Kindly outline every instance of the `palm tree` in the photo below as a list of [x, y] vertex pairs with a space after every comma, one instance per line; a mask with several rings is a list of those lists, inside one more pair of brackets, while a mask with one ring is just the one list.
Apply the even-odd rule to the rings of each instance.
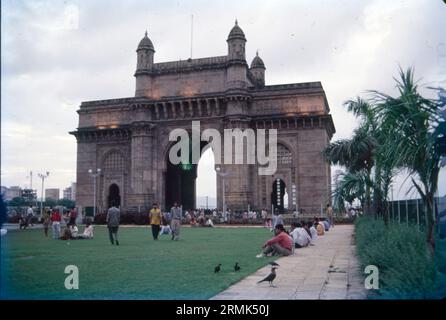
[[354, 173], [341, 171], [335, 175], [335, 187], [332, 195], [333, 197], [333, 204], [336, 209], [341, 210], [345, 209], [344, 203], [347, 202], [351, 204], [355, 199], [358, 199], [363, 208], [366, 200], [365, 197], [367, 185], [369, 188], [371, 184], [367, 174], [366, 170], [362, 170]]
[[412, 176], [411, 181], [421, 197], [428, 217], [427, 240], [435, 249], [435, 238], [434, 195], [437, 190], [438, 177], [440, 166], [442, 135], [441, 131], [445, 128], [440, 119], [440, 108], [445, 105], [440, 101], [424, 98], [419, 94], [417, 85], [413, 79], [413, 69], [409, 68], [406, 72], [400, 71], [400, 79], [396, 79], [399, 96], [395, 97], [373, 90], [374, 100], [377, 104], [375, 110], [375, 115], [386, 138], [380, 150], [381, 156], [389, 167], [408, 169], [411, 175], [415, 175], [416, 179]]
[[[368, 215], [371, 211], [371, 175], [374, 164], [374, 153], [377, 146], [377, 142], [373, 134], [376, 129], [376, 124], [373, 118], [372, 106], [366, 101], [358, 97], [356, 100], [350, 100], [344, 103], [348, 110], [352, 112], [361, 119], [361, 124], [354, 132], [352, 138], [339, 140], [329, 144], [327, 148], [323, 151], [327, 160], [332, 164], [344, 166], [347, 170], [347, 174], [340, 176], [341, 180], [338, 191], [335, 188], [335, 198], [339, 198], [342, 195], [349, 197], [355, 194], [359, 197], [357, 192], [360, 188], [357, 184], [363, 182], [365, 197], [361, 202], [364, 206], [364, 212]], [[342, 190], [345, 186], [346, 190]]]

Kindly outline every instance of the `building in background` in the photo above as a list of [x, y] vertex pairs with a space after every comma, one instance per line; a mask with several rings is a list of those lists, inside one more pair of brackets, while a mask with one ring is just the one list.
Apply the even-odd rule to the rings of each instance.
[[3, 196], [4, 201], [9, 201], [13, 199], [14, 198], [23, 196], [22, 195], [22, 191], [21, 187], [17, 186], [6, 187], [2, 186], [1, 188], [1, 192], [3, 195]]
[[58, 201], [60, 196], [60, 189], [56, 188], [48, 188], [50, 189], [45, 189], [45, 200], [50, 200]]
[[72, 194], [72, 190], [71, 186], [66, 188], [63, 191], [63, 199], [72, 200], [71, 198]]
[[71, 185], [71, 199], [72, 201], [76, 201], [76, 184], [74, 181]]
[[21, 197], [25, 199], [26, 201], [33, 202], [37, 200], [37, 190], [30, 189], [26, 188], [21, 191]]
[[0, 186], [0, 192], [2, 195], [4, 200], [5, 200], [6, 192], [8, 189], [6, 186]]
[[72, 200], [70, 201], [75, 201], [76, 199], [76, 183], [72, 183], [70, 187], [65, 188], [63, 191], [63, 199]]

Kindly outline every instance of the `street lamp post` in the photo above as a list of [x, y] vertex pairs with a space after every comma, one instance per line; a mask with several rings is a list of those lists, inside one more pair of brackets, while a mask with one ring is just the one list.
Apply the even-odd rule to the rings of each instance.
[[223, 172], [221, 169], [221, 167], [216, 167], [217, 174], [222, 178], [222, 188], [223, 194], [222, 192], [223, 212], [223, 217], [226, 217], [226, 211], [225, 194], [225, 183], [224, 179], [228, 174], [228, 172]]
[[43, 215], [43, 206], [44, 188], [44, 180], [49, 176], [49, 172], [48, 170], [45, 174], [39, 173], [38, 172], [38, 177], [42, 179], [41, 199], [40, 214], [41, 218]]
[[296, 211], [296, 218], [297, 218], [299, 214], [298, 209], [297, 194], [296, 189], [296, 185], [294, 184], [292, 184], [292, 193], [293, 201], [293, 205], [295, 205]]
[[96, 214], [96, 178], [100, 175], [101, 171], [101, 169], [99, 168], [97, 168], [95, 173], [92, 169], [87, 170], [89, 171], [88, 172], [93, 179], [94, 189], [93, 195], [94, 197], [93, 214], [94, 218]]

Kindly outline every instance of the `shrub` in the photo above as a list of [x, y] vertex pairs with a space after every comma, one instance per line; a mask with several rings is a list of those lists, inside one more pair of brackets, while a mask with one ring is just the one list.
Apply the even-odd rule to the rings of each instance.
[[106, 224], [106, 215], [108, 214], [104, 213], [98, 213], [100, 214], [96, 214], [93, 221], [94, 221], [94, 224]]
[[8, 216], [7, 221], [9, 223], [18, 223], [20, 218], [20, 215], [17, 214], [15, 215]]
[[356, 224], [356, 242], [359, 259], [363, 267], [370, 265], [374, 265], [378, 267], [379, 271], [379, 283], [380, 287], [377, 293], [380, 298], [400, 298], [419, 299], [432, 297], [435, 290], [436, 274], [436, 267], [433, 257], [430, 253], [425, 239], [425, 235], [415, 226], [391, 222], [386, 226], [382, 219], [375, 219], [368, 217], [362, 217], [357, 219]]

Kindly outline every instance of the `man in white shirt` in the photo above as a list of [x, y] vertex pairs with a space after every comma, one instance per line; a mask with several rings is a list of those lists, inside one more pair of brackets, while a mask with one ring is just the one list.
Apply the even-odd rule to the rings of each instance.
[[302, 226], [300, 223], [295, 223], [294, 221], [291, 225], [291, 230], [290, 235], [293, 239], [296, 248], [300, 248], [308, 246], [311, 241], [311, 238], [307, 232]]
[[32, 219], [33, 221], [34, 215], [34, 209], [33, 211], [31, 204], [27, 210], [26, 219], [28, 224], [32, 226], [33, 226]]
[[80, 239], [92, 239], [93, 237], [93, 225], [92, 227], [91, 223], [87, 222], [86, 226], [84, 230], [83, 234], [78, 235], [77, 238]]
[[74, 224], [73, 224], [69, 226], [71, 237], [75, 239], [78, 237], [78, 229], [76, 225]]

